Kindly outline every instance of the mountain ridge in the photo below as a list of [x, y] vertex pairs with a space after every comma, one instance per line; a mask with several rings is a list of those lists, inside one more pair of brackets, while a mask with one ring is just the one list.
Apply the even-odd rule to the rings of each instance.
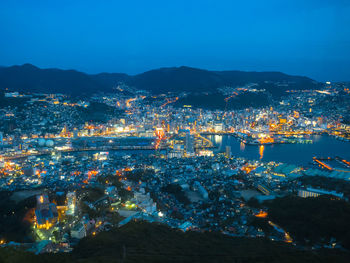
[[[230, 70], [224, 71], [214, 71], [184, 66], [176, 67], [165, 67], [157, 69], [153, 69], [136, 75], [130, 75], [123, 73], [109, 73], [105, 72], [96, 74], [89, 74], [72, 69], [65, 70], [57, 68], [47, 68], [43, 69], [31, 64], [27, 63], [22, 65], [16, 65], [8, 67], [0, 67], [0, 89], [5, 89], [23, 92], [61, 93], [72, 95], [90, 94], [100, 92], [112, 92], [114, 87], [120, 83], [124, 83], [137, 89], [147, 90], [153, 93], [180, 92], [215, 92], [219, 88], [226, 86], [243, 86], [250, 83], [257, 83], [262, 89], [266, 89], [274, 95], [276, 95], [288, 89], [313, 89], [319, 87], [320, 83], [304, 76], [299, 76], [289, 75], [281, 72], [267, 71], [268, 72]], [[278, 83], [282, 84], [276, 90]]]

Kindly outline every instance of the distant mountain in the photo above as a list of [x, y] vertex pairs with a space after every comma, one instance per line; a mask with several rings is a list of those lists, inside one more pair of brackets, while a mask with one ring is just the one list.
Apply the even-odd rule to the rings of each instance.
[[185, 91], [188, 92], [216, 92], [218, 88], [225, 86], [242, 86], [249, 83], [257, 83], [259, 88], [263, 88], [275, 96], [282, 95], [286, 89], [313, 89], [319, 87], [320, 84], [307, 77], [293, 76], [278, 72], [254, 72], [232, 71], [211, 71], [187, 67], [177, 67], [156, 69], [132, 76], [120, 73], [104, 73], [92, 75], [73, 70], [49, 69], [41, 69], [30, 64], [25, 64], [20, 66], [4, 67], [0, 67], [0, 89], [6, 89], [24, 92], [61, 93], [75, 95], [89, 94], [101, 91], [104, 92], [110, 92], [118, 83], [122, 82], [137, 89], [142, 89], [157, 93]]
[[129, 84], [138, 88], [146, 90], [151, 90], [152, 92], [185, 91], [191, 92], [212, 91], [219, 87], [223, 84], [222, 78], [214, 72], [210, 71], [186, 67], [181, 67], [175, 68], [164, 68], [152, 70], [135, 76], [129, 80]]
[[101, 85], [92, 79], [89, 75], [73, 70], [47, 69], [41, 69], [30, 64], [23, 64], [25, 65], [0, 68], [0, 88], [24, 92], [33, 92], [56, 93], [65, 93], [75, 95], [82, 93], [89, 93], [101, 89]]
[[101, 85], [102, 89], [110, 89], [115, 86], [119, 83], [121, 82], [126, 83], [128, 83], [131, 77], [129, 75], [122, 73], [101, 73], [99, 74], [93, 75], [89, 75], [92, 79]]
[[129, 80], [129, 84], [141, 89], [150, 90], [154, 92], [182, 91], [195, 92], [216, 91], [216, 89], [225, 86], [242, 86], [249, 83], [257, 83], [262, 87], [274, 93], [277, 83], [280, 84], [279, 89], [283, 91], [287, 89], [311, 89], [316, 88], [319, 84], [311, 79], [306, 77], [297, 76], [293, 76], [278, 72], [255, 72], [233, 71], [210, 71], [187, 67], [181, 66], [183, 67], [171, 68], [163, 68], [149, 71], [135, 76]]

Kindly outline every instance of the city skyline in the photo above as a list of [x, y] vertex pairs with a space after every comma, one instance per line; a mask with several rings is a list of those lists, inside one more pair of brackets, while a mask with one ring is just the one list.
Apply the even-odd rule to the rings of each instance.
[[157, 68], [179, 66], [186, 66], [212, 70], [279, 71], [287, 74], [308, 76], [318, 81], [349, 81], [350, 55], [348, 45], [350, 38], [348, 13], [350, 4], [345, 1], [309, 1], [305, 4], [301, 1], [287, 1], [282, 4], [277, 1], [270, 0], [263, 3], [256, 1], [244, 3], [201, 1], [166, 3], [155, 1], [145, 3], [138, 1], [132, 3], [107, 1], [103, 4], [97, 4], [90, 1], [64, 2], [59, 4], [40, 1], [30, 4], [23, 1], [14, 1], [2, 3], [0, 14], [1, 30], [4, 41], [0, 44], [1, 48], [2, 66], [30, 63], [43, 68], [53, 68], [74, 69], [88, 73], [111, 72], [121, 72], [133, 75]]
[[264, 0], [233, 1], [229, 0], [128, 1], [112, 0], [43, 1], [2, 0], [0, 7], [0, 262], [52, 263], [89, 262], [308, 262], [350, 263], [350, 0]]

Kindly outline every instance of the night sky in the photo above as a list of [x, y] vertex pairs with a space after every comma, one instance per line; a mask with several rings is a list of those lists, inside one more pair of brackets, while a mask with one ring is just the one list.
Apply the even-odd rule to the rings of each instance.
[[280, 71], [291, 74], [304, 75], [320, 81], [333, 81], [350, 80], [350, 0], [344, 0], [243, 0], [239, 1], [231, 0], [200, 0], [196, 1], [186, 0], [169, 1], [165, 0], [126, 0], [122, 1], [56, 0], [0, 0], [0, 65], [7, 66], [16, 64], [31, 63], [43, 68], [52, 67], [67, 69], [75, 69], [89, 73], [110, 72], [140, 73], [154, 68], [185, 65], [207, 69], [224, 70]]

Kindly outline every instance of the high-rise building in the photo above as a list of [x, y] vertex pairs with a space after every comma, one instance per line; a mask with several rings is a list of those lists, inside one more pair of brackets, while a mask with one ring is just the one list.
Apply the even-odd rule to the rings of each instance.
[[76, 128], [74, 128], [73, 133], [73, 137], [76, 138], [78, 137], [78, 129]]
[[73, 215], [75, 214], [76, 206], [76, 193], [74, 192], [68, 192], [67, 195], [67, 209], [68, 207], [66, 214], [69, 215]]
[[186, 135], [185, 145], [186, 147], [186, 155], [189, 156], [193, 156], [194, 154], [194, 144], [193, 140], [194, 142], [193, 136], [189, 133], [191, 132], [187, 132]]
[[231, 158], [231, 146], [226, 146], [226, 156], [227, 158]]
[[5, 166], [5, 162], [3, 157], [1, 155], [0, 158], [0, 168], [4, 168]]

